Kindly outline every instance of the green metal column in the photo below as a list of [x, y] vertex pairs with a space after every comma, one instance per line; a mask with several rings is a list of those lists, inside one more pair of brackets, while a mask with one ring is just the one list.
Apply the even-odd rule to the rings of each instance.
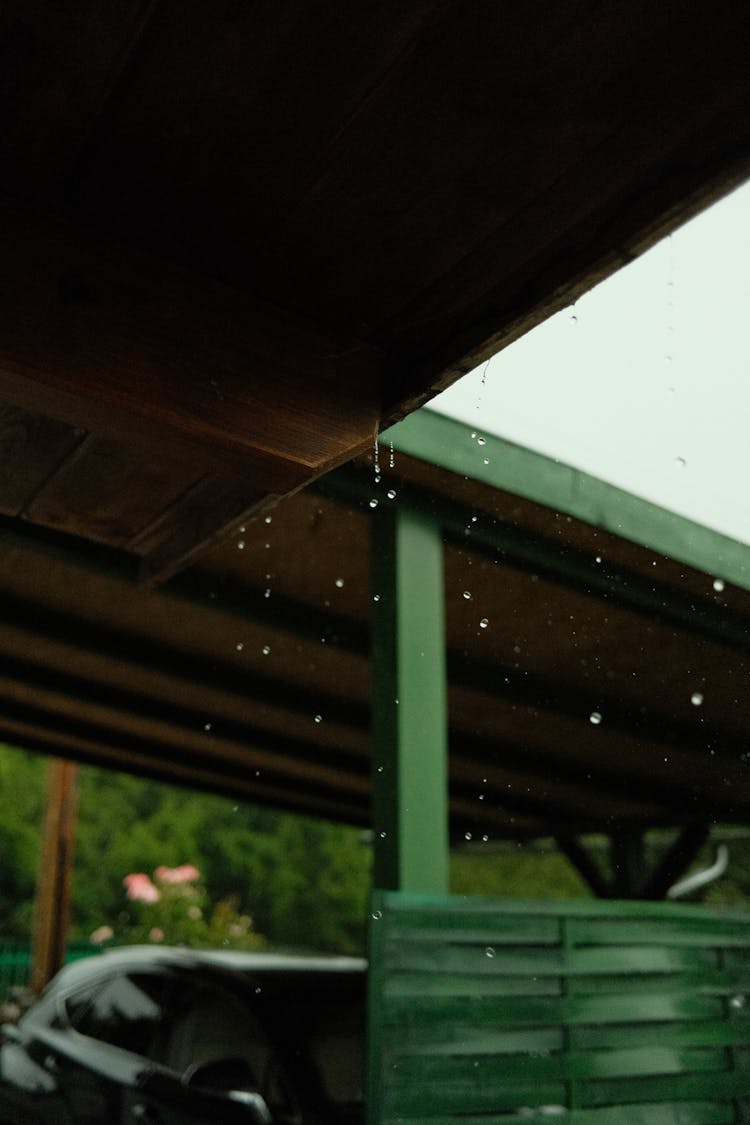
[[378, 513], [373, 521], [373, 787], [374, 887], [378, 889], [446, 893], [448, 886], [447, 719], [446, 702], [443, 549], [439, 525], [421, 513], [396, 505]]

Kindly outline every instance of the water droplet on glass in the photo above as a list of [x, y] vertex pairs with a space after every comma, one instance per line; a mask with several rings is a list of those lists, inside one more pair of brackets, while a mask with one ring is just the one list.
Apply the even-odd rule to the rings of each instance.
[[495, 958], [495, 949], [488, 945], [485, 949], [485, 956], [489, 958]]
[[691, 696], [690, 702], [693, 706], [697, 707], [701, 706], [704, 700], [703, 694], [699, 692], [694, 692]]
[[725, 584], [723, 580], [718, 578], [713, 581], [713, 589], [717, 592], [722, 592], [725, 588]]
[[466, 590], [463, 593], [463, 598], [466, 600], [471, 600], [472, 595], [471, 595], [470, 591]]
[[343, 578], [337, 578], [335, 581], [335, 586], [340, 589], [343, 588], [345, 583]]
[[395, 489], [389, 489], [387, 493], [387, 496], [389, 500], [393, 500], [395, 499], [397, 494]]
[[590, 722], [594, 725], [599, 725], [602, 721], [602, 715], [599, 711], [595, 711], [590, 714]]
[[322, 715], [318, 714], [317, 713], [314, 717], [314, 721], [317, 725], [318, 724], [322, 722]]
[[243, 540], [239, 540], [237, 544], [237, 549], [240, 550], [244, 550], [245, 548], [245, 541]]
[[235, 646], [237, 652], [241, 652], [244, 648], [244, 643], [242, 642], [238, 642]]
[[484, 618], [479, 621], [480, 628], [485, 629], [488, 627], [489, 622], [487, 618]]
[[371, 918], [376, 921], [382, 919], [382, 913], [380, 910], [376, 910], [371, 913]]
[[373, 509], [377, 507], [378, 505], [378, 500], [374, 498], [369, 501], [369, 506]]
[[261, 650], [262, 654], [265, 656], [269, 655], [271, 650], [269, 645], [264, 645]]
[[477, 439], [477, 444], [480, 446], [484, 446], [486, 443], [486, 438], [480, 435]]

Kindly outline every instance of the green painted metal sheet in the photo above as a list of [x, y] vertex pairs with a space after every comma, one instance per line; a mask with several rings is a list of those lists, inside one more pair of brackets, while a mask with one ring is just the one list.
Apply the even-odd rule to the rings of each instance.
[[541, 903], [375, 893], [370, 931], [371, 994], [370, 1003], [371, 1048], [368, 1103], [371, 1125], [394, 1125], [398, 1122], [450, 1125], [460, 1122], [563, 1121], [591, 1125], [709, 1125], [750, 1120], [750, 915], [671, 904], [619, 902]]
[[[633, 541], [746, 589], [750, 589], [750, 547], [644, 500], [570, 466], [491, 435], [473, 432], [470, 427], [425, 408], [414, 413], [381, 435], [380, 442], [406, 454], [438, 465], [451, 471], [537, 502]], [[477, 436], [484, 438], [481, 446], [477, 442]]]

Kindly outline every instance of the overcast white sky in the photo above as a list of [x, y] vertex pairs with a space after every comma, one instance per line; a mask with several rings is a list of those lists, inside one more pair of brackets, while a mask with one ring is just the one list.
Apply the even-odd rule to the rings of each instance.
[[578, 301], [575, 307], [556, 315], [430, 402], [430, 408], [558, 459], [746, 543], [750, 543], [750, 292], [747, 275], [750, 258], [750, 185], [745, 185]]

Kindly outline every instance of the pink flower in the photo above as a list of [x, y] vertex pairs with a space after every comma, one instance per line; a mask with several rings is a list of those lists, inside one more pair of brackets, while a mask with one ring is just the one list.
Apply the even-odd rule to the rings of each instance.
[[91, 933], [89, 940], [96, 945], [102, 944], [114, 937], [114, 932], [111, 926], [106, 925], [102, 925]]
[[164, 931], [159, 927], [153, 927], [149, 933], [149, 939], [154, 942], [160, 942], [164, 940]]
[[170, 868], [163, 865], [156, 868], [154, 875], [157, 881], [165, 884], [178, 885], [196, 881], [201, 877], [200, 871], [194, 866], [190, 864], [185, 864], [174, 868]]
[[155, 903], [160, 899], [161, 893], [146, 873], [132, 873], [125, 876], [123, 880], [127, 896], [132, 901], [137, 901], [147, 903]]

